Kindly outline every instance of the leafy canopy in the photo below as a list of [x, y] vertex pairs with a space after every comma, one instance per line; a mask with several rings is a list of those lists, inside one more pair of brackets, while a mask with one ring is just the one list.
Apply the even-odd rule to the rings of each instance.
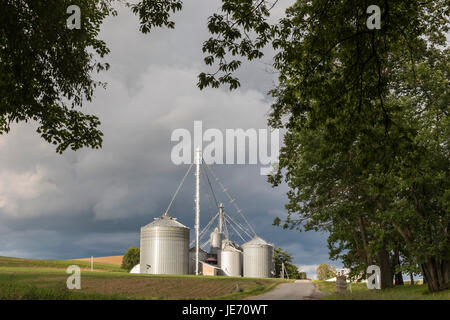
[[136, 247], [132, 247], [128, 248], [124, 256], [123, 257], [121, 268], [126, 270], [129, 271], [140, 262], [140, 249]]
[[[75, 150], [85, 146], [96, 148], [100, 147], [102, 142], [102, 134], [99, 130], [100, 120], [95, 116], [82, 113], [79, 109], [85, 101], [91, 101], [96, 87], [103, 84], [92, 80], [92, 73], [108, 69], [109, 65], [101, 60], [109, 51], [104, 42], [98, 39], [101, 24], [105, 17], [113, 12], [107, 0], [98, 1], [94, 0], [75, 1], [57, 0], [23, 0], [19, 1], [1, 0], [0, 23], [0, 134], [9, 133], [12, 123], [33, 120], [39, 124], [37, 131], [45, 140], [56, 145], [58, 152], [62, 152], [69, 147]], [[66, 10], [72, 4], [79, 4], [82, 8], [82, 29], [69, 30], [66, 25], [67, 15]]]

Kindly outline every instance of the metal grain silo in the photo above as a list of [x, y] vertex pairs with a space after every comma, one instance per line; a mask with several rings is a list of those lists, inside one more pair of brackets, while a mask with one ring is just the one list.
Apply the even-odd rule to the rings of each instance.
[[[196, 252], [196, 248], [195, 246], [190, 249], [189, 250], [189, 274], [195, 274], [195, 268]], [[200, 248], [199, 247], [199, 270], [201, 270], [201, 263], [200, 261], [205, 261], [207, 257], [207, 252]]]
[[261, 277], [265, 278], [273, 276], [274, 269], [273, 258], [273, 252], [274, 248], [273, 245], [268, 243], [259, 237], [255, 236], [257, 237], [242, 245], [243, 251], [243, 277]]
[[140, 272], [152, 274], [188, 274], [189, 268], [189, 228], [178, 222], [173, 218], [166, 214], [155, 219], [155, 221], [141, 228], [140, 251]]
[[223, 233], [219, 232], [218, 228], [214, 228], [216, 229], [210, 234], [210, 253], [217, 254], [219, 254], [222, 246], [222, 239]]
[[221, 269], [225, 275], [229, 276], [233, 276], [237, 277], [242, 276], [242, 265], [243, 255], [242, 251], [236, 248], [237, 247], [228, 242], [224, 242], [224, 244], [221, 253]]

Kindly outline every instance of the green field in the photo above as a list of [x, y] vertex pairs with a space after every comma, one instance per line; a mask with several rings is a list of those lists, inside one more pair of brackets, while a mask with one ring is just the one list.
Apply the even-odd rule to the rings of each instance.
[[450, 300], [450, 290], [446, 290], [438, 293], [429, 293], [427, 285], [417, 284], [412, 286], [407, 282], [402, 286], [381, 290], [368, 290], [366, 283], [352, 283], [352, 294], [347, 286], [347, 294], [336, 294], [336, 282], [316, 281], [318, 280], [314, 281], [320, 291], [328, 294], [321, 299], [338, 300]]
[[[117, 299], [240, 299], [261, 294], [271, 290], [277, 285], [288, 280], [272, 279], [222, 277], [202, 276], [177, 276], [129, 274], [116, 265], [95, 263], [94, 272], [90, 272], [90, 263], [80, 261], [40, 260], [0, 257], [0, 300], [36, 300], [40, 299], [51, 300], [55, 299], [59, 300], [86, 299], [92, 300]], [[69, 265], [78, 265], [81, 269], [81, 290], [67, 290], [66, 281], [69, 275], [64, 272]], [[239, 290], [235, 290], [238, 284]]]

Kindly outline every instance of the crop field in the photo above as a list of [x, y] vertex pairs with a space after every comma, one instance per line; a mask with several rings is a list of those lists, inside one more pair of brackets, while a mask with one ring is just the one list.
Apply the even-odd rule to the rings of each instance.
[[[94, 272], [90, 272], [90, 262], [83, 261], [57, 260], [38, 260], [0, 257], [0, 299], [19, 300], [38, 300], [43, 299], [47, 300], [60, 299], [66, 300], [79, 299], [91, 299], [95, 300], [114, 299], [240, 299], [265, 293], [279, 284], [290, 280], [254, 278], [217, 277], [207, 276], [178, 276], [130, 274], [121, 269], [118, 265], [102, 263], [94, 263]], [[70, 265], [78, 265], [81, 269], [81, 290], [69, 290], [66, 286], [66, 280], [70, 275], [66, 273], [66, 268]]]
[[[108, 257], [94, 257], [93, 259], [94, 263], [104, 263], [118, 265], [120, 266], [122, 264], [123, 256], [110, 256]], [[75, 261], [81, 261], [90, 262], [91, 259], [89, 258], [83, 258], [81, 259], [75, 259]]]
[[314, 281], [319, 290], [327, 294], [321, 299], [334, 300], [450, 300], [450, 290], [434, 293], [429, 293], [427, 286], [422, 284], [421, 282], [412, 286], [406, 281], [404, 285], [382, 290], [368, 290], [366, 283], [352, 283], [352, 293], [347, 285], [347, 294], [336, 294], [336, 282]]

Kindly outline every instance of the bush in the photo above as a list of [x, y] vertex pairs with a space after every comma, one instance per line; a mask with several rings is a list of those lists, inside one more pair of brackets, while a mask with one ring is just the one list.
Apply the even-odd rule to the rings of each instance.
[[131, 247], [129, 248], [128, 248], [123, 258], [122, 264], [121, 267], [129, 272], [135, 265], [139, 264], [140, 258], [140, 249], [136, 247]]

